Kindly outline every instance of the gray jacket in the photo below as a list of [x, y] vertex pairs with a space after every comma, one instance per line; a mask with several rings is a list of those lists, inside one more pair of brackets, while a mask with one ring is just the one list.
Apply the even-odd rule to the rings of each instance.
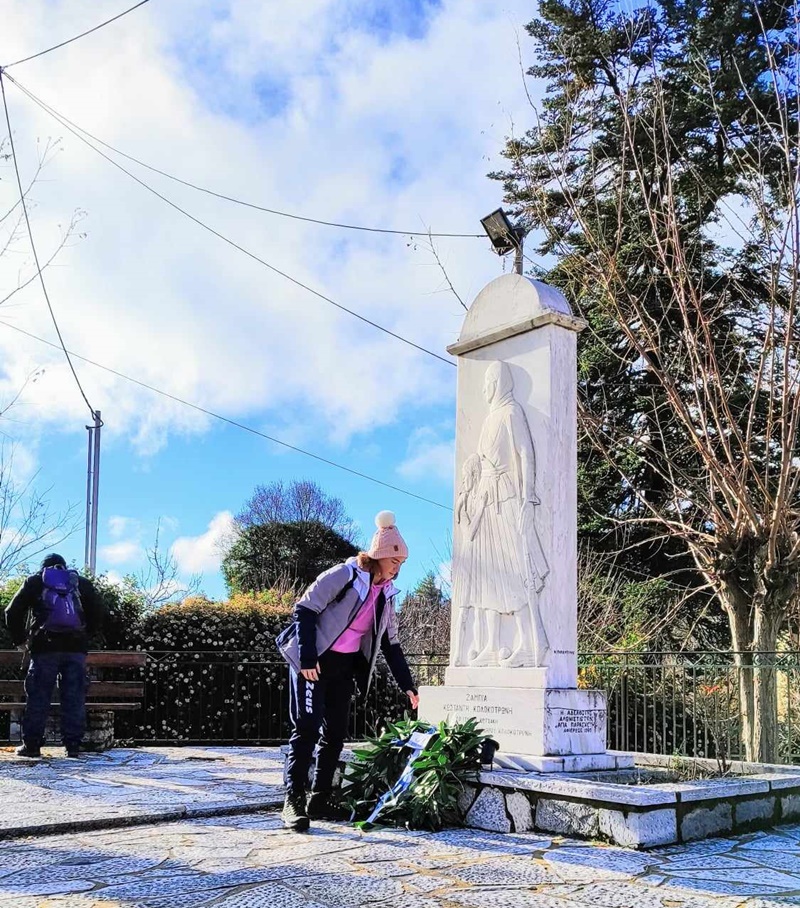
[[[328, 650], [355, 618], [369, 591], [371, 581], [369, 573], [358, 568], [356, 558], [350, 558], [347, 562], [331, 568], [320, 575], [308, 588], [296, 604], [296, 609], [301, 608], [316, 613], [316, 636], [317, 652], [319, 656]], [[372, 634], [366, 634], [361, 643], [361, 652], [369, 664], [367, 687], [371, 680], [382, 640], [390, 647], [399, 649], [398, 626], [395, 603], [398, 590], [390, 582], [385, 591], [386, 603], [381, 615], [379, 624]], [[294, 623], [277, 638], [278, 647], [283, 657], [296, 672], [301, 670], [299, 644], [297, 630]], [[335, 601], [345, 587], [352, 582], [340, 601]], [[390, 665], [395, 675], [394, 666]]]

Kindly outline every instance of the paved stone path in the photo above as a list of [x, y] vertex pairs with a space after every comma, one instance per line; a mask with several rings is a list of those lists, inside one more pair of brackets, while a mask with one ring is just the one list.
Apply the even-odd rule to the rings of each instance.
[[[5, 908], [308, 908], [560, 908], [784, 908], [800, 904], [800, 826], [642, 853], [542, 835], [502, 835], [463, 829], [434, 834], [380, 829], [363, 835], [344, 825], [317, 824], [307, 836], [285, 832], [275, 811], [233, 816], [204, 817], [119, 828], [9, 838], [0, 842], [0, 907]], [[40, 818], [80, 809], [81, 818], [107, 821], [113, 809], [134, 809], [139, 823], [149, 809], [164, 819], [167, 809], [252, 809], [258, 797], [275, 798], [280, 782], [279, 754], [274, 749], [203, 749], [120, 751], [74, 763], [61, 760], [30, 764], [0, 758], [0, 815], [9, 835], [8, 806], [21, 811], [20, 791], [28, 791], [27, 808]], [[45, 795], [46, 811], [35, 800]]]
[[282, 760], [277, 748], [187, 748], [116, 749], [100, 754], [85, 755], [76, 761], [57, 756], [64, 751], [45, 748], [45, 760], [31, 761], [13, 756], [13, 748], [0, 750], [0, 837], [30, 833], [54, 832], [65, 827], [76, 828], [123, 822], [176, 819], [228, 810], [246, 810], [274, 806], [282, 801]]

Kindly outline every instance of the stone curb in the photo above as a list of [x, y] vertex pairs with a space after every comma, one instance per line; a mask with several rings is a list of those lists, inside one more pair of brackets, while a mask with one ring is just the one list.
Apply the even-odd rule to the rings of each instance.
[[61, 822], [44, 823], [26, 826], [10, 827], [0, 829], [0, 840], [31, 837], [38, 837], [83, 831], [91, 831], [160, 824], [183, 820], [225, 816], [245, 815], [278, 808], [283, 805], [283, 796], [274, 796], [267, 799], [235, 805], [203, 807], [187, 807], [173, 808], [153, 813], [146, 813], [127, 816], [102, 817]]

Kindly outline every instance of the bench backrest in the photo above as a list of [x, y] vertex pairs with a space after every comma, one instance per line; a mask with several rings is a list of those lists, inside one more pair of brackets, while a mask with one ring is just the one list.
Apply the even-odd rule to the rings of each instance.
[[[87, 655], [87, 667], [128, 668], [141, 667], [145, 665], [148, 657], [146, 653], [134, 651], [120, 651], [109, 650], [105, 651], [90, 651]], [[23, 659], [23, 652], [16, 650], [0, 650], [0, 666], [12, 665], [17, 667], [21, 666]]]
[[[87, 702], [112, 701], [115, 706], [122, 707], [125, 703], [142, 701], [144, 694], [144, 683], [140, 681], [132, 681], [90, 680], [86, 694]], [[98, 668], [130, 669], [144, 666], [147, 661], [147, 654], [133, 651], [93, 651], [87, 654], [87, 667]], [[20, 679], [0, 680], [0, 698], [13, 698], [16, 703], [21, 701], [24, 696], [24, 681]], [[18, 669], [22, 667], [23, 653], [16, 650], [0, 650], [0, 666], [13, 666]], [[54, 702], [58, 702], [58, 692], [54, 691]], [[0, 711], [5, 707], [0, 699]], [[11, 704], [5, 704], [6, 709]]]

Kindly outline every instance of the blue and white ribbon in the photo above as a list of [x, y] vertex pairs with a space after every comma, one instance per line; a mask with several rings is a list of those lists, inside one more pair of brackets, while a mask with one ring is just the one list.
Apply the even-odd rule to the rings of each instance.
[[400, 776], [394, 784], [379, 800], [371, 815], [364, 821], [365, 825], [372, 824], [381, 812], [388, 806], [396, 804], [399, 799], [408, 789], [412, 783], [414, 774], [413, 765], [416, 760], [438, 734], [438, 729], [431, 727], [425, 731], [416, 731], [407, 739], [399, 739], [393, 742], [396, 746], [410, 748], [411, 752]]

